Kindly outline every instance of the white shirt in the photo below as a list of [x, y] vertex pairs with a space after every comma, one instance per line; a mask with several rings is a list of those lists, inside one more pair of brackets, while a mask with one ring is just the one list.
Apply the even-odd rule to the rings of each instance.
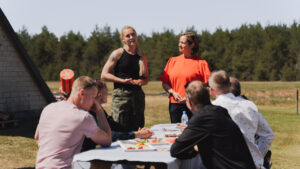
[[[216, 100], [213, 101], [212, 104], [221, 106], [227, 109], [229, 114], [233, 120], [239, 127], [245, 138], [247, 144], [256, 166], [259, 169], [264, 168], [263, 165], [264, 157], [268, 150], [272, 142], [274, 135], [270, 127], [264, 118], [261, 113], [259, 113], [257, 108], [253, 102], [244, 99], [240, 97], [236, 97], [231, 93], [226, 93], [228, 94], [219, 95]], [[258, 140], [255, 140], [255, 135], [259, 136]]]

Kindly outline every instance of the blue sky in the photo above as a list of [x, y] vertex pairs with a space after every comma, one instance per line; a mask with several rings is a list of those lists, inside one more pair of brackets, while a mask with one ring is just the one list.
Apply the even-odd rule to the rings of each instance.
[[184, 30], [188, 27], [194, 26], [196, 30], [200, 32], [206, 30], [213, 32], [218, 28], [227, 29], [234, 29], [238, 28], [243, 24], [255, 24], [259, 22], [264, 26], [278, 24], [285, 24], [290, 25], [295, 21], [300, 24], [300, 0], [146, 0], [57, 0], [0, 0], [0, 6], [16, 32], [21, 30], [24, 25], [30, 34], [40, 33], [42, 25], [46, 25], [50, 31], [60, 36], [70, 31], [79, 32], [85, 36], [89, 36], [97, 24], [100, 28], [106, 25], [110, 26], [113, 30], [122, 28], [125, 25], [130, 25], [136, 28], [137, 32], [150, 35], [152, 31], [161, 32], [167, 29], [173, 29], [176, 34]]

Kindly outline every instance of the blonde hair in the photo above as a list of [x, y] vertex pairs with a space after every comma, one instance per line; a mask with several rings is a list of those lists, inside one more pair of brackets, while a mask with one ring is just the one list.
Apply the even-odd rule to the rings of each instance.
[[224, 93], [228, 93], [230, 90], [230, 80], [228, 74], [223, 70], [220, 70], [212, 72], [209, 78], [209, 86], [214, 90], [220, 91], [220, 92]]
[[135, 29], [131, 26], [125, 25], [127, 26], [124, 26], [121, 30], [120, 39], [122, 40], [124, 36], [124, 31], [128, 29], [131, 29], [137, 34]]
[[[138, 43], [137, 45], [136, 48], [136, 53], [140, 56], [139, 65], [139, 75], [140, 77], [144, 77], [145, 75], [146, 70], [145, 69], [145, 64], [142, 57], [144, 54], [139, 47]], [[135, 33], [137, 37], [137, 35], [136, 30], [131, 26], [125, 25], [127, 26], [124, 26], [121, 30], [120, 38], [122, 42], [123, 44], [123, 41], [122, 41], [124, 36], [125, 36], [124, 33], [125, 30], [130, 29], [132, 29]]]
[[77, 78], [74, 82], [72, 87], [71, 96], [73, 96], [77, 94], [81, 89], [88, 89], [93, 87], [94, 85], [96, 88], [96, 82], [91, 78], [87, 76], [81, 76]]
[[193, 104], [198, 105], [206, 105], [211, 104], [210, 99], [209, 91], [208, 90], [203, 82], [199, 81], [194, 81], [190, 83], [186, 89], [186, 96]]

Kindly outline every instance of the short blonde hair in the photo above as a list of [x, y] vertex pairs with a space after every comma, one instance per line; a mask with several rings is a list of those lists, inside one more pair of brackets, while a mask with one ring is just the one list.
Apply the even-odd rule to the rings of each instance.
[[210, 76], [209, 79], [209, 86], [214, 90], [224, 93], [228, 93], [230, 90], [230, 80], [228, 74], [223, 70], [219, 70], [217, 71], [213, 71]]
[[193, 104], [198, 105], [206, 105], [211, 104], [210, 99], [210, 95], [208, 90], [203, 82], [199, 81], [194, 81], [190, 83], [186, 89], [186, 96]]
[[71, 95], [77, 94], [81, 89], [88, 89], [93, 87], [94, 85], [96, 88], [96, 82], [91, 78], [87, 76], [81, 76], [77, 78], [74, 82], [72, 88]]

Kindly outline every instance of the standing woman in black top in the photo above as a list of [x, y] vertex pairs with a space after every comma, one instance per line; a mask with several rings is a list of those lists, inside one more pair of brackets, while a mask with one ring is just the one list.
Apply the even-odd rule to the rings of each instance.
[[114, 120], [124, 127], [127, 131], [138, 130], [139, 127], [143, 127], [145, 122], [144, 118], [145, 100], [145, 95], [141, 87], [142, 85], [146, 85], [148, 82], [148, 72], [147, 57], [139, 50], [138, 45], [138, 40], [136, 32], [134, 28], [130, 26], [124, 26], [121, 31], [121, 40], [123, 44], [123, 48], [120, 48], [113, 51], [103, 68], [101, 76], [102, 80], [110, 81], [114, 82], [114, 89], [112, 95], [111, 114]]

